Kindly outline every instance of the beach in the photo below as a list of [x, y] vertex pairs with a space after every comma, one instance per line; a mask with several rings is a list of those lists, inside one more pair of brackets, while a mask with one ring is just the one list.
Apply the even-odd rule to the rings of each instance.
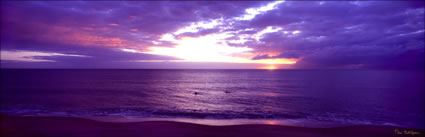
[[1, 131], [0, 136], [5, 137], [83, 137], [87, 136], [118, 137], [194, 137], [282, 137], [286, 136], [291, 137], [391, 137], [412, 136], [417, 137], [424, 136], [424, 130], [401, 128], [386, 126], [353, 126], [329, 128], [309, 128], [288, 126], [276, 125], [242, 125], [220, 126], [212, 126], [188, 123], [165, 121], [131, 122], [121, 123], [103, 122], [79, 118], [61, 117], [32, 117], [10, 116], [1, 116]]

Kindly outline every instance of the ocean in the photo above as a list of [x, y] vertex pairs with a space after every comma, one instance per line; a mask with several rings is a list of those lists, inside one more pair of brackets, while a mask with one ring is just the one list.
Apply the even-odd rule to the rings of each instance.
[[249, 123], [281, 124], [318, 127], [357, 125], [383, 125], [424, 129], [424, 71], [388, 71], [366, 70], [195, 70], [103, 69], [1, 69], [0, 115], [31, 116], [51, 116], [82, 117], [100, 120], [114, 120], [128, 122], [142, 120], [160, 119], [165, 120], [177, 120], [205, 124], [219, 125]]

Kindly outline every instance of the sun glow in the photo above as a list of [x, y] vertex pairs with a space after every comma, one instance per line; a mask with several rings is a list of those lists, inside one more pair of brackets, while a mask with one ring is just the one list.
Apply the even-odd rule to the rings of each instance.
[[275, 66], [266, 66], [268, 67], [264, 67], [261, 69], [265, 69], [272, 70], [277, 69], [277, 67]]
[[163, 47], [155, 46], [149, 47], [147, 52], [142, 53], [171, 56], [183, 59], [183, 61], [188, 62], [217, 62], [240, 63], [247, 63], [270, 64], [293, 64], [297, 61], [293, 59], [271, 59], [251, 60], [252, 57], [247, 57], [242, 55], [254, 50], [252, 48], [244, 47], [235, 47], [227, 45], [224, 39], [228, 37], [227, 35], [223, 34], [216, 35], [209, 35], [201, 37], [195, 38], [190, 37], [186, 37], [179, 39], [175, 39], [168, 35], [165, 37], [169, 37], [169, 40], [175, 43], [177, 45], [173, 47]]
[[252, 60], [250, 61], [254, 63], [267, 64], [273, 64], [271, 65], [276, 64], [295, 64], [297, 60], [298, 59], [262, 59], [260, 60]]
[[264, 121], [264, 124], [271, 125], [276, 125], [279, 124], [275, 121]]
[[[221, 40], [229, 36], [223, 35], [210, 35], [196, 38], [189, 37], [185, 37], [178, 40], [173, 39], [172, 41], [177, 45], [174, 47], [158, 47], [154, 46], [148, 48], [149, 52], [145, 52], [151, 54], [172, 56], [180, 58], [186, 61], [199, 62], [240, 62], [244, 61], [244, 58], [238, 57], [237, 58], [236, 54], [250, 51], [254, 50], [252, 48], [244, 47], [233, 47], [229, 46]], [[170, 38], [170, 36], [166, 36]]]

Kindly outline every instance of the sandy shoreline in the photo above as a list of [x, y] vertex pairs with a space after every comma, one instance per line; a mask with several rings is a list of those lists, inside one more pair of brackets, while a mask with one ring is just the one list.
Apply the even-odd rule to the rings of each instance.
[[162, 121], [135, 122], [123, 123], [102, 122], [78, 118], [60, 117], [28, 117], [6, 116], [1, 116], [0, 136], [5, 137], [95, 137], [99, 136], [106, 137], [134, 137], [138, 136], [155, 137], [240, 137], [282, 137], [286, 136], [291, 137], [375, 137], [390, 137], [413, 136], [417, 137], [424, 136], [424, 131], [422, 130], [401, 128], [385, 126], [357, 126], [330, 128], [309, 128], [274, 125], [243, 125], [221, 126], [211, 126], [180, 122]]

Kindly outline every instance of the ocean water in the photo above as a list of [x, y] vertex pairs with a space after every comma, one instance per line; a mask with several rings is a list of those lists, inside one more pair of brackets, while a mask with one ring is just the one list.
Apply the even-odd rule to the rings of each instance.
[[247, 123], [256, 123], [277, 124], [284, 123], [304, 126], [347, 125], [385, 125], [424, 129], [424, 71], [386, 71], [364, 70], [100, 70], [93, 70], [65, 69], [61, 70], [47, 69], [1, 69], [1, 75], [0, 114], [27, 116], [55, 116], [88, 117], [99, 119], [118, 118], [130, 121], [145, 119], [177, 119], [202, 123], [218, 123], [222, 122]]

